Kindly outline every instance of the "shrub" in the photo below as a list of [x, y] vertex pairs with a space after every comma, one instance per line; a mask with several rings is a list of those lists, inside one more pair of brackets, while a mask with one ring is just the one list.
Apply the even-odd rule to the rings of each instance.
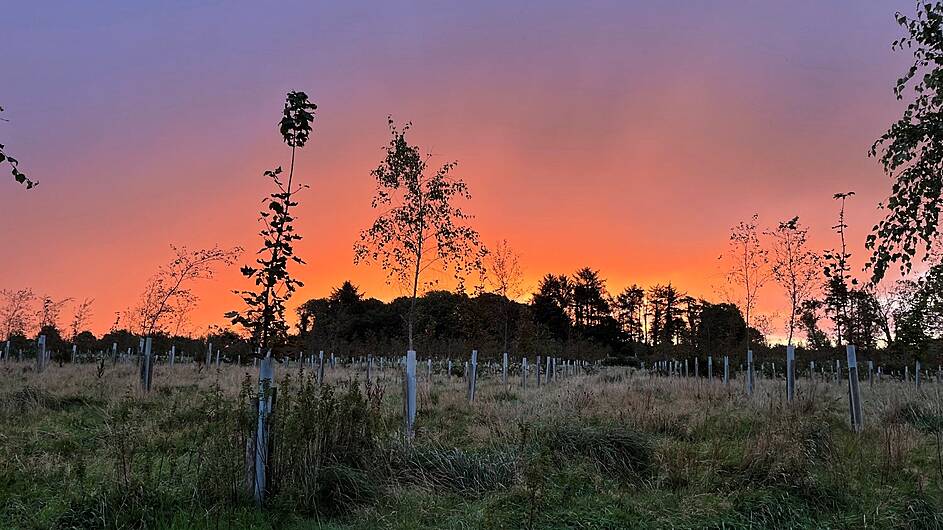
[[382, 478], [377, 473], [380, 452], [379, 437], [386, 430], [380, 410], [382, 395], [378, 387], [370, 387], [365, 395], [354, 381], [336, 387], [329, 384], [317, 384], [313, 378], [302, 375], [295, 382], [288, 375], [278, 389], [277, 400], [271, 422], [270, 482], [269, 490], [274, 496], [273, 502], [291, 507], [305, 513], [335, 513], [343, 511], [351, 502], [367, 499], [375, 493]]

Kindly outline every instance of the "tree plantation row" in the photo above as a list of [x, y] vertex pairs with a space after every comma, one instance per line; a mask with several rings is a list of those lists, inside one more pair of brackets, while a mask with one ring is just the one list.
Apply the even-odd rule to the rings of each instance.
[[[420, 350], [436, 355], [446, 355], [450, 349], [500, 351], [506, 346], [508, 350], [530, 355], [540, 352], [589, 360], [612, 358], [627, 361], [708, 354], [713, 351], [745, 352], [748, 339], [743, 313], [732, 303], [714, 303], [688, 296], [669, 284], [644, 290], [635, 286], [611, 300], [598, 273], [586, 267], [570, 277], [548, 275], [540, 283], [530, 302], [525, 304], [490, 293], [475, 295], [434, 290], [417, 297], [415, 341]], [[402, 317], [412, 302], [406, 297], [387, 302], [365, 297], [351, 282], [345, 282], [328, 297], [309, 300], [297, 308], [297, 330], [286, 338], [285, 349], [325, 350], [347, 355], [402, 351], [406, 338]], [[914, 359], [933, 364], [940, 353], [941, 281], [943, 268], [935, 265], [912, 293], [915, 298], [898, 298], [893, 309], [881, 306], [876, 297], [868, 303], [871, 310], [860, 313], [855, 305], [853, 324], [846, 328], [852, 336], [866, 341], [861, 350], [887, 363], [900, 366], [912, 364]], [[13, 349], [29, 349], [39, 333], [46, 335], [50, 349], [63, 354], [75, 346], [81, 351], [108, 350], [115, 341], [122, 350], [138, 346], [135, 332], [117, 328], [99, 338], [80, 327], [86, 323], [89, 301], [76, 307], [76, 317], [69, 326], [60, 325], [57, 304], [44, 297], [38, 310], [31, 305], [35, 297], [3, 290], [0, 294], [0, 324]], [[173, 345], [192, 350], [198, 342], [214, 341], [226, 354], [248, 357], [253, 351], [251, 343], [230, 330], [217, 329], [198, 339], [174, 334], [174, 330], [153, 333], [156, 342], [166, 349]], [[813, 358], [834, 356], [837, 348], [822, 338], [817, 319], [807, 313], [800, 319], [810, 338], [800, 350]], [[784, 355], [783, 347], [772, 344], [757, 328], [749, 328], [749, 342], [758, 355]], [[898, 339], [878, 347], [878, 334], [883, 330]], [[30, 314], [36, 315], [33, 333], [27, 327]], [[901, 300], [915, 301], [910, 306]], [[35, 333], [33, 342], [26, 336]]]
[[[372, 356], [340, 357], [320, 351], [316, 354], [281, 358], [284, 369], [291, 370], [293, 363], [297, 369], [313, 371], [319, 384], [324, 381], [325, 367], [334, 371], [339, 363], [348, 368], [351, 376], [363, 378], [368, 388], [371, 383], [371, 374], [385, 373], [388, 368], [397, 370], [403, 381], [406, 432], [410, 437], [415, 416], [415, 395], [419, 371], [423, 370], [427, 381], [431, 382], [435, 374], [444, 374], [449, 380], [458, 373], [468, 384], [468, 399], [473, 402], [478, 376], [500, 376], [501, 383], [508, 387], [512, 376], [518, 376], [521, 388], [527, 390], [528, 378], [533, 377], [535, 386], [548, 383], [558, 376], [580, 375], [584, 370], [598, 370], [602, 365], [600, 361], [592, 362], [537, 355], [529, 364], [527, 356], [517, 362], [506, 353], [499, 358], [485, 360], [479, 372], [479, 352], [474, 349], [468, 358], [425, 358], [420, 365], [415, 351], [409, 351], [405, 357]], [[830, 362], [820, 362], [817, 369], [815, 360], [809, 360], [803, 369], [797, 361], [795, 348], [789, 346], [782, 365], [774, 360], [757, 364], [752, 351], [748, 351], [744, 364], [732, 365], [730, 356], [719, 357], [716, 367], [713, 356], [706, 356], [703, 369], [701, 357], [655, 361], [649, 365], [642, 361], [638, 369], [653, 376], [691, 378], [714, 383], [715, 376], [726, 387], [735, 378], [741, 379], [744, 393], [752, 395], [757, 378], [776, 380], [781, 376], [784, 383], [783, 394], [789, 403], [795, 398], [797, 380], [803, 376], [810, 380], [848, 382], [849, 408], [860, 407], [857, 384], [862, 378], [871, 385], [882, 382], [885, 378], [913, 384], [919, 390], [922, 383], [943, 381], [943, 365], [937, 365], [935, 370], [924, 366], [917, 360], [912, 368], [905, 365], [900, 372], [885, 372], [883, 367], [868, 359], [865, 370], [859, 371], [855, 346], [848, 346], [845, 367], [838, 358]], [[142, 338], [134, 354], [130, 349], [119, 352], [117, 343], [113, 343], [110, 353], [82, 354], [73, 346], [70, 363], [94, 363], [98, 365], [98, 377], [102, 378], [108, 365], [133, 363], [139, 369], [141, 390], [151, 391], [155, 365], [163, 364], [172, 369], [177, 364], [193, 364], [198, 371], [220, 370], [224, 365], [243, 366], [251, 360], [252, 366], [259, 367], [259, 354], [245, 357], [224, 355], [209, 342], [204, 355], [178, 355], [175, 346], [163, 357], [152, 349], [152, 338]], [[40, 336], [36, 344], [34, 370], [43, 373], [53, 356], [46, 346], [46, 336]], [[273, 379], [275, 359], [267, 355], [260, 370], [259, 386], [268, 385], [262, 379]], [[14, 358], [9, 340], [0, 355], [0, 361], [11, 362]], [[17, 350], [15, 361], [24, 362], [23, 350]], [[859, 409], [857, 422], [861, 421]]]
[[[842, 372], [840, 361], [817, 355], [794, 348], [786, 348], [786, 356], [778, 360], [775, 355], [755, 356], [751, 350], [747, 356], [732, 354], [715, 357], [711, 355], [642, 360], [633, 363], [636, 368], [670, 376], [712, 377], [724, 373], [743, 372], [750, 360], [756, 358], [756, 373], [775, 379], [784, 374], [791, 355], [798, 374], [804, 373], [813, 378], [817, 373], [824, 381], [827, 376], [839, 380]], [[36, 341], [24, 344], [7, 340], [0, 349], [0, 362], [35, 360], [36, 369], [41, 370], [51, 361], [62, 367], [67, 363], [89, 363], [102, 364], [133, 363], [139, 367], [147, 340], [140, 337], [136, 346], [119, 347], [119, 342], [113, 342], [107, 350], [80, 349], [75, 343], [65, 350], [50, 347], [48, 337], [41, 335]], [[185, 340], [189, 350], [172, 345], [163, 355], [153, 347], [154, 364], [195, 364], [200, 370], [220, 367], [224, 364], [238, 366], [257, 365], [259, 354], [224, 343], [222, 347], [195, 340]], [[331, 351], [326, 358], [322, 349], [316, 354], [307, 355], [302, 353], [282, 356], [279, 360], [287, 369], [305, 362], [312, 367], [320, 367], [324, 361], [330, 369], [336, 367], [339, 359], [342, 364], [363, 367], [376, 365], [381, 369], [392, 364], [390, 359], [403, 359], [392, 354], [369, 354], [357, 357], [339, 356]], [[882, 365], [869, 358], [867, 362], [867, 381], [889, 377], [919, 385], [921, 372], [927, 380], [940, 378], [943, 373], [943, 365], [937, 364], [935, 371], [931, 365], [917, 359], [911, 364], [890, 363]], [[504, 364], [513, 367], [520, 367], [522, 363], [506, 353], [481, 356], [475, 349], [475, 358], [484, 358], [489, 371], [504, 358]], [[446, 373], [453, 373], [452, 359], [460, 363], [461, 355], [436, 356], [427, 357], [425, 361], [441, 369], [447, 365]], [[571, 359], [560, 366], [610, 365], [613, 359], [599, 360]], [[556, 357], [536, 355], [537, 363], [542, 358], [549, 363], [563, 359]]]

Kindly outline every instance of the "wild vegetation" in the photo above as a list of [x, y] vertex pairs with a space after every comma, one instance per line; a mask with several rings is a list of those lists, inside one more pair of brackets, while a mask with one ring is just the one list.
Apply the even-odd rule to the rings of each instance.
[[[353, 262], [377, 265], [409, 294], [389, 301], [369, 297], [352, 281], [291, 308], [287, 303], [302, 286], [293, 269], [306, 263], [295, 252], [300, 185], [295, 179], [296, 152], [312, 139], [316, 106], [303, 91], [288, 92], [277, 129], [291, 153], [287, 173], [279, 166], [262, 173], [274, 187], [259, 215], [261, 244], [254, 262], [239, 269], [251, 287], [235, 291], [245, 306], [225, 314], [232, 327], [196, 332], [187, 319], [198, 298], [191, 285], [238, 261], [242, 248], [172, 249], [173, 255], [100, 338], [88, 330], [95, 299], [56, 298], [27, 289], [0, 289], [0, 528], [939, 528], [943, 526], [943, 245], [939, 232], [943, 138], [940, 127], [943, 50], [943, 2], [919, 2], [916, 17], [897, 16], [908, 35], [893, 46], [913, 50], [914, 64], [894, 87], [899, 99], [910, 86], [916, 98], [871, 150], [895, 182], [885, 212], [866, 243], [870, 256], [853, 256], [847, 238], [847, 210], [855, 207], [853, 191], [837, 193], [833, 249], [810, 249], [806, 224], [787, 211], [778, 222], [753, 216], [732, 225], [715, 298], [691, 295], [670, 281], [611, 292], [602, 272], [589, 266], [546, 274], [534, 285], [525, 285], [524, 262], [506, 239], [487, 249], [464, 204], [473, 196], [455, 161], [437, 165], [407, 138], [412, 126], [389, 124], [391, 138], [373, 177], [376, 218], [353, 245]], [[0, 161], [27, 190], [36, 186], [0, 144]], [[784, 319], [760, 312], [760, 299], [775, 292], [787, 310]], [[796, 399], [787, 398], [784, 374], [799, 370]], [[884, 278], [892, 263], [905, 275], [892, 284]], [[854, 405], [860, 393], [863, 428]]]
[[859, 436], [847, 428], [844, 382], [801, 376], [795, 403], [784, 403], [782, 379], [760, 378], [754, 396], [745, 397], [738, 379], [725, 386], [717, 379], [655, 376], [629, 368], [590, 369], [543, 384], [522, 390], [518, 373], [507, 388], [496, 371], [483, 369], [475, 403], [467, 402], [461, 374], [450, 378], [436, 365], [431, 382], [421, 370], [417, 432], [411, 444], [402, 440], [399, 370], [375, 366], [372, 384], [366, 385], [363, 367], [338, 363], [318, 386], [307, 367], [278, 367], [278, 403], [273, 421], [272, 497], [265, 511], [257, 511], [246, 489], [245, 440], [253, 428], [248, 406], [256, 373], [249, 367], [227, 366], [207, 371], [194, 364], [158, 365], [152, 393], [139, 393], [133, 364], [52, 367], [39, 374], [23, 363], [0, 364], [6, 385], [0, 396], [0, 526], [18, 528], [522, 528], [789, 528], [802, 527], [937, 528], [943, 525], [940, 384], [927, 382], [920, 388], [887, 378], [863, 389], [866, 428]]

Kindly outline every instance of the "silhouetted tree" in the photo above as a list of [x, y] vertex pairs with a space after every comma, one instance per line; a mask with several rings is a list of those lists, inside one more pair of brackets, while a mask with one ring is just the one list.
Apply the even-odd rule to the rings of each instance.
[[45, 328], [49, 327], [59, 329], [59, 320], [62, 310], [68, 303], [72, 302], [72, 298], [66, 298], [57, 300], [47, 295], [40, 297], [40, 307], [38, 313], [38, 320], [40, 328]]
[[694, 327], [698, 350], [706, 354], [715, 356], [732, 353], [742, 346], [747, 340], [747, 328], [742, 313], [736, 305], [729, 303], [714, 304], [702, 301], [699, 317]]
[[21, 351], [26, 352], [34, 348], [34, 341], [29, 338], [25, 333], [16, 332], [6, 336], [10, 343], [11, 351], [11, 357], [15, 357], [12, 352]]
[[267, 171], [263, 174], [271, 179], [278, 191], [270, 194], [267, 209], [259, 214], [263, 227], [259, 234], [263, 240], [263, 246], [258, 252], [262, 256], [256, 259], [256, 266], [242, 266], [241, 271], [243, 276], [254, 281], [258, 291], [245, 290], [235, 292], [241, 296], [247, 307], [244, 311], [232, 311], [225, 314], [233, 324], [240, 325], [249, 331], [254, 345], [260, 350], [263, 357], [272, 347], [282, 345], [287, 337], [288, 327], [284, 315], [286, 302], [303, 283], [290, 275], [288, 265], [290, 261], [304, 265], [304, 260], [294, 254], [294, 243], [302, 238], [295, 231], [293, 223], [295, 219], [289, 210], [298, 204], [292, 197], [306, 185], [293, 186], [296, 150], [304, 147], [310, 136], [316, 106], [305, 93], [292, 91], [287, 94], [279, 129], [282, 139], [292, 150], [287, 182], [281, 181], [282, 167]]
[[820, 284], [821, 261], [818, 255], [807, 248], [807, 237], [808, 229], [800, 224], [798, 216], [780, 223], [777, 228], [769, 233], [773, 243], [772, 248], [773, 257], [771, 271], [774, 279], [785, 291], [789, 305], [789, 315], [787, 319], [787, 345], [791, 346], [803, 303], [811, 298]]
[[608, 293], [605, 286], [605, 281], [599, 276], [599, 272], [588, 267], [584, 267], [576, 272], [573, 277], [573, 290], [572, 301], [574, 316], [574, 324], [578, 327], [584, 329], [599, 325], [606, 317], [610, 316], [610, 307], [608, 301]]
[[923, 351], [927, 349], [932, 340], [943, 338], [943, 263], [936, 263], [926, 273], [915, 279], [900, 280], [896, 292], [897, 302], [893, 311], [893, 319], [895, 327], [896, 343], [911, 350]]
[[537, 325], [545, 327], [554, 339], [563, 341], [568, 338], [571, 321], [568, 311], [572, 302], [573, 290], [569, 279], [564, 275], [556, 276], [552, 274], [548, 274], [539, 281], [537, 292], [533, 295], [531, 304], [534, 320]]
[[32, 290], [28, 288], [17, 290], [4, 289], [0, 290], [0, 339], [6, 340], [15, 335], [26, 336], [35, 324], [36, 312], [33, 305], [37, 297]]
[[399, 131], [390, 117], [391, 141], [385, 149], [386, 157], [371, 174], [376, 179], [377, 189], [371, 204], [373, 208], [388, 207], [372, 225], [360, 233], [361, 240], [354, 245], [354, 263], [379, 262], [387, 273], [387, 281], [396, 280], [411, 291], [410, 302], [406, 315], [408, 347], [412, 351], [417, 296], [421, 290], [433, 285], [434, 281], [423, 282], [423, 274], [433, 267], [439, 267], [444, 272], [451, 270], [461, 292], [467, 274], [477, 271], [483, 279], [484, 271], [483, 258], [488, 253], [480, 242], [478, 232], [463, 223], [472, 217], [454, 202], [471, 197], [465, 181], [451, 176], [457, 162], [446, 163], [434, 172], [427, 172], [427, 156], [422, 155], [419, 148], [408, 143], [406, 135], [410, 128], [409, 122]]
[[125, 329], [112, 329], [99, 340], [99, 349], [110, 352], [115, 343], [117, 346], [117, 352], [119, 355], [130, 350], [135, 351], [139, 345], [139, 337], [130, 331]]
[[309, 299], [299, 306], [296, 310], [298, 317], [298, 324], [299, 335], [304, 337], [314, 332], [316, 326], [324, 324], [320, 321], [321, 315], [325, 314], [329, 303], [326, 298]]
[[[749, 221], [742, 221], [730, 229], [729, 267], [727, 277], [728, 282], [734, 289], [732, 299], [741, 309], [748, 329], [752, 323], [751, 318], [758, 299], [760, 289], [765, 285], [772, 273], [769, 268], [768, 251], [761, 246], [759, 239], [757, 225], [757, 216], [755, 213]], [[746, 348], [750, 350], [750, 338], [748, 334]]]
[[487, 270], [489, 282], [495, 293], [505, 299], [503, 312], [504, 335], [503, 347], [504, 352], [508, 352], [508, 340], [511, 312], [514, 306], [513, 301], [523, 295], [523, 274], [520, 264], [520, 259], [516, 252], [509, 247], [507, 240], [501, 240], [496, 246], [493, 251], [489, 253]]
[[653, 347], [657, 352], [660, 346], [669, 346], [674, 345], [680, 331], [684, 325], [680, 304], [684, 295], [669, 283], [665, 285], [655, 285], [648, 290], [649, 328], [650, 342]]
[[94, 299], [85, 298], [83, 302], [77, 305], [74, 311], [70, 326], [70, 341], [71, 339], [74, 343], [80, 332], [85, 331], [85, 329], [91, 316], [91, 307], [94, 301]]
[[160, 267], [156, 273], [148, 281], [137, 305], [127, 310], [125, 316], [130, 330], [143, 336], [176, 333], [180, 323], [195, 305], [199, 299], [190, 286], [195, 281], [213, 279], [215, 272], [215, 268], [220, 265], [227, 266], [232, 265], [243, 250], [238, 247], [227, 249], [214, 248], [192, 250], [182, 247], [170, 246], [175, 256], [169, 263]]
[[700, 349], [699, 343], [696, 331], [700, 323], [706, 302], [688, 295], [683, 295], [678, 303], [682, 307], [683, 319], [682, 325], [678, 335], [678, 343], [690, 347], [690, 349], [696, 351]]
[[[209, 331], [205, 339], [206, 343], [212, 343], [214, 347], [214, 351], [218, 352], [221, 358], [226, 359], [231, 362], [250, 359], [253, 353], [249, 344], [233, 331], [229, 329], [224, 329], [214, 326]], [[199, 358], [204, 358], [201, 354]]]
[[802, 306], [799, 321], [800, 326], [806, 336], [806, 347], [813, 350], [824, 350], [831, 347], [827, 333], [820, 328], [819, 323], [822, 318], [820, 314], [824, 304], [821, 300], [811, 299], [805, 301]]
[[50, 357], [54, 360], [61, 362], [65, 359], [66, 347], [66, 343], [61, 334], [61, 330], [54, 324], [48, 324], [41, 326], [34, 340], [38, 340], [38, 336], [42, 335], [46, 337], [45, 342], [47, 350], [50, 354]]
[[80, 352], [88, 352], [94, 350], [98, 344], [98, 340], [92, 332], [85, 330], [74, 336], [72, 341]]
[[877, 345], [877, 338], [881, 330], [880, 323], [880, 310], [877, 300], [871, 291], [861, 288], [849, 291], [847, 311], [847, 319], [845, 329], [845, 339], [847, 344], [853, 344], [862, 350], [875, 350]]
[[894, 311], [898, 307], [899, 299], [893, 289], [882, 288], [882, 286], [869, 283], [867, 287], [869, 291], [873, 296], [876, 307], [879, 327], [885, 343], [885, 347], [894, 347], [895, 338], [893, 320]]
[[389, 304], [367, 297], [351, 281], [345, 281], [341, 286], [333, 290], [329, 297], [308, 300], [297, 309], [300, 336], [310, 351], [323, 350], [339, 353], [377, 353], [388, 350], [391, 342], [400, 340], [404, 335], [402, 328], [402, 320], [396, 312], [395, 301]]
[[333, 326], [334, 342], [341, 340], [348, 344], [362, 335], [361, 322], [363, 295], [355, 285], [349, 281], [345, 281], [339, 288], [334, 289], [328, 300], [330, 311], [334, 318]]
[[840, 346], [846, 339], [845, 334], [849, 319], [848, 308], [850, 301], [852, 288], [857, 285], [857, 280], [851, 276], [849, 261], [852, 255], [847, 251], [845, 232], [847, 226], [845, 219], [845, 201], [856, 193], [852, 192], [834, 194], [833, 198], [840, 201], [840, 205], [838, 224], [832, 227], [840, 237], [840, 250], [829, 250], [825, 252], [824, 257], [825, 263], [824, 272], [826, 283], [825, 310], [832, 320], [835, 328], [836, 343]]
[[639, 286], [634, 284], [625, 288], [615, 299], [613, 303], [617, 321], [619, 322], [622, 331], [630, 342], [642, 343], [645, 339], [644, 336], [643, 319], [645, 299], [645, 291]]

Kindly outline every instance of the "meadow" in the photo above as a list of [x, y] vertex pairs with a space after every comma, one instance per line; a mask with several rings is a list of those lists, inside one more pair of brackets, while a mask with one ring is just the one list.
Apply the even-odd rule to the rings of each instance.
[[753, 396], [745, 395], [742, 377], [724, 385], [719, 378], [669, 377], [632, 368], [591, 366], [537, 387], [532, 373], [524, 390], [519, 372], [513, 369], [506, 387], [497, 368], [480, 365], [475, 401], [470, 403], [459, 362], [450, 378], [437, 362], [430, 381], [424, 362], [418, 371], [418, 415], [413, 439], [403, 436], [402, 371], [396, 367], [374, 368], [373, 382], [366, 386], [361, 366], [341, 364], [326, 368], [323, 385], [309, 367], [277, 365], [278, 392], [271, 424], [270, 492], [264, 507], [257, 508], [246, 485], [246, 442], [254, 427], [251, 402], [259, 371], [251, 365], [157, 364], [150, 393], [141, 392], [135, 363], [52, 364], [39, 374], [31, 362], [0, 363], [4, 386], [0, 395], [0, 528], [452, 528], [939, 528], [943, 526], [942, 383], [926, 380], [921, 388], [886, 376], [872, 385], [861, 381], [864, 430], [857, 434], [848, 427], [847, 382], [799, 374], [796, 401], [786, 404], [783, 378], [758, 378]]

